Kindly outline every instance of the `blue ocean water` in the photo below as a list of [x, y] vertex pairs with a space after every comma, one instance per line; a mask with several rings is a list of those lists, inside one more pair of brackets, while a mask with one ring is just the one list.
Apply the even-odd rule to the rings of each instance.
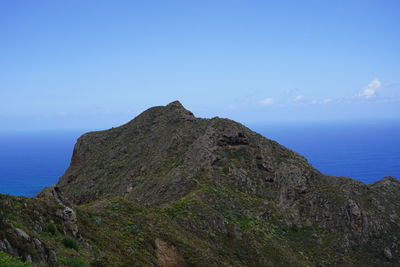
[[[313, 166], [322, 172], [330, 175], [351, 177], [366, 183], [372, 183], [388, 175], [400, 178], [400, 122], [374, 122], [342, 123], [298, 124], [250, 125], [250, 128], [267, 137], [305, 156]], [[73, 131], [57, 132], [19, 133], [0, 133], [0, 192], [13, 195], [32, 196], [39, 192], [44, 187], [56, 183], [69, 164], [76, 139], [85, 131]]]
[[368, 184], [375, 182], [389, 175], [400, 179], [400, 121], [365, 121], [361, 122], [349, 122], [302, 124], [260, 126], [250, 127], [267, 138], [272, 139], [306, 157], [313, 166], [322, 172], [329, 175], [350, 177]]
[[74, 144], [79, 136], [83, 132], [74, 132], [68, 131], [64, 132], [52, 131], [47, 132], [5, 133], [0, 133], [0, 193], [21, 196], [34, 196], [44, 187], [54, 184], [63, 173], [69, 165], [72, 154]]

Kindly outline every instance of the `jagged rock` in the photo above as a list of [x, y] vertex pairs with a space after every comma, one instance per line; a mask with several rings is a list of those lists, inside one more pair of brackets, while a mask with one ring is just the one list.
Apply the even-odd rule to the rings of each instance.
[[10, 243], [7, 239], [4, 239], [0, 245], [2, 248], [6, 248], [4, 250], [2, 249], [4, 251], [13, 256], [18, 256], [17, 250], [12, 247]]
[[17, 236], [18, 236], [24, 239], [29, 242], [31, 239], [29, 235], [24, 231], [22, 229], [16, 228], [15, 229], [15, 230], [17, 234]]
[[39, 253], [44, 253], [45, 251], [44, 247], [43, 246], [41, 241], [36, 238], [33, 238], [32, 240], [35, 246], [35, 247]]
[[175, 246], [171, 245], [170, 245], [164, 241], [158, 238], [155, 240], [156, 250], [156, 254], [159, 262], [161, 266], [166, 267], [186, 267], [187, 265], [185, 261]]
[[4, 241], [0, 240], [0, 251], [7, 251], [7, 247]]
[[49, 266], [53, 266], [52, 267], [57, 265], [57, 259], [56, 252], [52, 250], [50, 250], [49, 253], [48, 258], [48, 262]]
[[64, 209], [58, 209], [56, 213], [60, 218], [62, 218], [65, 231], [66, 234], [71, 234], [71, 235], [76, 237], [78, 233], [78, 229], [76, 213], [75, 212], [72, 208], [66, 207], [62, 208]]
[[58, 209], [56, 213], [59, 217], [63, 219], [64, 231], [66, 233], [68, 233], [76, 237], [78, 233], [78, 229], [77, 220], [76, 214], [72, 206], [71, 202], [66, 199], [61, 191], [57, 185], [51, 185], [53, 186], [47, 187], [40, 192], [36, 197], [45, 201], [50, 205], [59, 205], [63, 207], [63, 208]]
[[391, 248], [386, 247], [383, 252], [385, 257], [389, 260], [391, 260], [393, 258], [392, 253], [390, 249]]
[[31, 255], [27, 255], [25, 258], [25, 261], [29, 263], [32, 263], [32, 259]]
[[61, 191], [57, 185], [53, 185], [43, 189], [36, 197], [37, 198], [42, 199], [48, 203], [50, 205], [52, 205], [72, 206], [72, 205], [63, 195]]
[[361, 210], [357, 204], [356, 202], [355, 202], [351, 199], [349, 199], [348, 204], [348, 217], [349, 221], [352, 226], [353, 230], [357, 232], [361, 232], [362, 228], [362, 214]]

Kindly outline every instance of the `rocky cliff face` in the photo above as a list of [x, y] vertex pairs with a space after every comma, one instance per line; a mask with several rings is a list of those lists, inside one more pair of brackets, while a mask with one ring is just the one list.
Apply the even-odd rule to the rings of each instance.
[[[101, 264], [112, 262], [118, 265], [206, 266], [222, 265], [231, 266], [380, 266], [400, 264], [399, 254], [400, 224], [400, 182], [392, 177], [388, 177], [370, 186], [345, 177], [333, 177], [321, 173], [310, 165], [305, 158], [233, 121], [219, 118], [207, 119], [197, 118], [177, 101], [165, 106], [151, 108], [126, 124], [106, 131], [88, 133], [80, 137], [74, 149], [71, 165], [55, 187], [43, 192], [40, 196], [50, 204], [61, 205], [58, 217], [65, 233], [85, 244], [92, 261]], [[77, 215], [76, 222], [64, 214], [68, 207]], [[118, 244], [116, 251], [102, 243]]]

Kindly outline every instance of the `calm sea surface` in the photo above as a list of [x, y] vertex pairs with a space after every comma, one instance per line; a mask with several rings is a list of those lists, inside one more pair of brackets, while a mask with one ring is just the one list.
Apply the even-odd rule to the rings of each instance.
[[[312, 165], [324, 173], [337, 176], [348, 176], [366, 183], [372, 183], [388, 175], [400, 178], [400, 122], [364, 122], [362, 123], [300, 124], [282, 125], [253, 125], [249, 127], [267, 137], [274, 140], [306, 157]], [[33, 196], [44, 187], [55, 183], [69, 165], [74, 143], [84, 131], [66, 132], [0, 133], [0, 192], [13, 195]]]

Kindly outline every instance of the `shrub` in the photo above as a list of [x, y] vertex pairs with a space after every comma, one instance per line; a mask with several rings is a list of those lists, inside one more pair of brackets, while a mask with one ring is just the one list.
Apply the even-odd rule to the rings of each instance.
[[120, 215], [117, 213], [111, 213], [110, 215], [109, 213], [109, 218], [114, 219], [118, 217]]
[[90, 263], [91, 267], [105, 267], [112, 266], [108, 260], [104, 258], [98, 258], [100, 259], [96, 259]]
[[79, 247], [76, 241], [68, 237], [65, 237], [62, 241], [64, 245], [66, 248], [70, 248], [75, 250], [78, 251], [79, 249]]
[[102, 223], [102, 219], [98, 217], [94, 217], [93, 219], [92, 217], [93, 222], [97, 225], [101, 225]]
[[54, 210], [62, 209], [66, 208], [62, 205], [54, 205], [50, 207], [50, 208]]
[[56, 236], [57, 230], [57, 229], [55, 225], [53, 224], [48, 224], [46, 228], [47, 232], [48, 232], [54, 236], [55, 234]]
[[120, 206], [118, 203], [112, 203], [107, 206], [106, 207], [107, 209], [118, 210]]

